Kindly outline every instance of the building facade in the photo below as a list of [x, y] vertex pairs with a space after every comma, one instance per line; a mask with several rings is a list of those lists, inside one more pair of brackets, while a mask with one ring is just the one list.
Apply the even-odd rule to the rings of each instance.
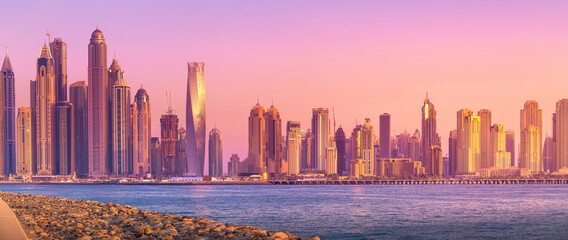
[[487, 168], [495, 167], [500, 168], [511, 168], [510, 153], [506, 151], [506, 136], [505, 129], [502, 125], [498, 124], [494, 124], [490, 130], [490, 146], [491, 158]]
[[282, 169], [282, 133], [281, 120], [280, 115], [277, 109], [273, 105], [265, 111], [266, 131], [266, 162], [267, 172], [272, 175], [277, 174], [281, 174], [284, 169]]
[[15, 75], [8, 55], [6, 54], [2, 67], [0, 79], [1, 78], [3, 82], [3, 93], [4, 97], [3, 102], [4, 111], [3, 134], [4, 139], [2, 140], [4, 145], [3, 149], [4, 153], [5, 171], [8, 174], [17, 174], [16, 136], [15, 133], [16, 128], [15, 119]]
[[[133, 170], [131, 154], [132, 149], [130, 145], [133, 129], [131, 124], [130, 109], [131, 93], [130, 88], [124, 78], [123, 80], [122, 75], [113, 82], [111, 94], [112, 98], [111, 105], [112, 112], [111, 113], [112, 119], [111, 126], [112, 130], [111, 134], [112, 138], [112, 148], [111, 146], [112, 156], [111, 173], [114, 175], [129, 175]], [[116, 72], [121, 72], [120, 68], [116, 62], [116, 66], [109, 69], [109, 79], [113, 79], [112, 75]], [[114, 66], [116, 61], [113, 61]]]
[[441, 147], [441, 142], [438, 135], [437, 130], [437, 118], [436, 111], [434, 106], [427, 97], [424, 101], [422, 109], [422, 129], [421, 150], [421, 154], [423, 158], [422, 165], [425, 169], [425, 174], [436, 176], [437, 170], [433, 169], [437, 166], [436, 159], [431, 159], [432, 156], [437, 156], [438, 153], [430, 153], [434, 149], [439, 149], [437, 148], [433, 148], [434, 146]]
[[386, 113], [380, 115], [380, 119], [379, 126], [380, 129], [379, 134], [379, 158], [391, 158], [390, 132], [391, 121], [390, 114]]
[[[542, 145], [542, 111], [539, 107], [537, 101], [530, 100], [525, 102], [524, 107], [521, 111], [521, 119], [520, 123], [521, 135], [521, 139], [519, 159], [519, 168], [528, 168], [534, 172], [542, 171], [542, 163], [541, 159]], [[557, 110], [558, 108], [558, 102], [557, 104]]]
[[[556, 104], [556, 110], [555, 115], [553, 118], [553, 127], [554, 133], [553, 137], [554, 153], [555, 151], [552, 168], [554, 172], [559, 171], [561, 168], [568, 167], [568, 99], [560, 99]], [[529, 163], [529, 168], [534, 171]], [[536, 135], [537, 133], [533, 133]]]
[[186, 125], [187, 147], [186, 152], [188, 160], [188, 175], [197, 176], [203, 176], [205, 156], [206, 126], [206, 111], [205, 106], [206, 94], [204, 82], [204, 62], [190, 62], [188, 65], [188, 81], [187, 88], [186, 111]]
[[73, 106], [74, 138], [74, 151], [75, 167], [77, 176], [86, 177], [89, 173], [89, 154], [88, 133], [89, 135], [88, 126], [88, 111], [87, 86], [84, 81], [78, 81], [70, 85], [69, 90], [69, 95], [70, 101]]
[[57, 132], [56, 145], [57, 149], [55, 153], [57, 166], [57, 174], [62, 175], [73, 175], [76, 171], [74, 150], [74, 137], [73, 106], [70, 102], [66, 101], [61, 101], [56, 104], [57, 128]]
[[17, 175], [31, 177], [33, 173], [32, 170], [32, 154], [31, 147], [32, 149], [31, 140], [31, 109], [26, 107], [21, 107], [18, 109], [17, 124], [17, 155], [18, 159], [17, 166]]
[[510, 166], [517, 166], [515, 151], [516, 147], [515, 140], [515, 132], [512, 130], [507, 130], [505, 134], [506, 134], [506, 151], [510, 153], [511, 158], [510, 159]]
[[213, 128], [209, 134], [209, 176], [219, 177], [223, 176], [223, 149], [221, 131], [217, 128]]
[[88, 124], [89, 164], [89, 176], [94, 177], [103, 177], [108, 174], [111, 158], [109, 142], [110, 136], [109, 100], [110, 96], [108, 79], [107, 60], [107, 47], [103, 33], [97, 28], [91, 35], [90, 42], [88, 46], [88, 112]]
[[458, 153], [456, 175], [474, 175], [480, 170], [480, 138], [481, 118], [468, 109], [463, 109], [457, 112], [457, 151]]
[[286, 146], [288, 167], [287, 172], [288, 175], [298, 175], [300, 171], [301, 152], [302, 140], [300, 125], [300, 121], [288, 121], [286, 129]]
[[169, 177], [180, 176], [179, 168], [177, 158], [179, 139], [178, 128], [179, 120], [176, 114], [174, 114], [172, 109], [170, 108], [167, 113], [163, 114], [160, 119], [161, 129], [161, 164], [160, 162], [161, 170], [160, 172], [162, 177]]
[[55, 152], [57, 148], [54, 140], [55, 136], [56, 122], [55, 114], [56, 108], [54, 84], [55, 79], [53, 61], [49, 47], [45, 44], [41, 49], [40, 57], [37, 59], [36, 90], [36, 117], [37, 151], [37, 175], [52, 175], [56, 174], [56, 157]]
[[133, 174], [139, 176], [151, 173], [150, 155], [151, 135], [151, 109], [149, 96], [145, 89], [141, 88], [137, 92], [134, 98], [134, 102], [131, 106], [132, 139], [133, 145]]

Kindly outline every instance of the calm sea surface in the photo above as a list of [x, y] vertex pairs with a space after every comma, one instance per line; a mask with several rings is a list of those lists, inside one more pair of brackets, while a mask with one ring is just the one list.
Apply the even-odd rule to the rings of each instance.
[[0, 191], [16, 192], [118, 203], [144, 209], [180, 215], [204, 217], [226, 223], [257, 226], [270, 231], [289, 231], [300, 236], [316, 236], [329, 239], [568, 239], [568, 185], [442, 185], [332, 186], [273, 186], [269, 185], [249, 186], [166, 186], [144, 185], [129, 186], [123, 185], [0, 185]]

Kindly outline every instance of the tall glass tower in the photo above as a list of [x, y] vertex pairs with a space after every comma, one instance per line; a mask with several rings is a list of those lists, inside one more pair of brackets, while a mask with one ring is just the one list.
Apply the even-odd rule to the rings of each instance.
[[187, 88], [186, 111], [186, 119], [187, 149], [186, 149], [188, 165], [188, 175], [193, 176], [203, 176], [205, 156], [206, 126], [205, 92], [204, 77], [204, 62], [190, 62], [188, 65], [188, 81]]

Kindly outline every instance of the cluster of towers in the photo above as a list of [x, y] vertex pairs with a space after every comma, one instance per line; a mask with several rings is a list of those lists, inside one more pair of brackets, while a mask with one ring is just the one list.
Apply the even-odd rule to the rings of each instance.
[[[0, 97], [0, 121], [3, 126], [0, 132], [0, 154], [4, 155], [0, 162], [0, 176], [14, 175], [44, 177], [59, 175], [86, 177], [142, 177], [203, 176], [205, 141], [205, 108], [204, 63], [188, 63], [187, 109], [188, 119], [185, 129], [178, 126], [179, 120], [171, 107], [161, 117], [161, 144], [158, 138], [152, 138], [151, 125], [151, 108], [149, 95], [145, 89], [141, 88], [137, 91], [132, 102], [130, 88], [124, 77], [124, 72], [115, 58], [108, 67], [107, 62], [107, 47], [103, 33], [97, 28], [91, 35], [88, 47], [88, 82], [79, 81], [69, 85], [69, 95], [67, 89], [67, 45], [59, 38], [43, 46], [37, 59], [36, 78], [30, 82], [30, 107], [19, 107], [17, 117], [15, 115], [14, 72], [7, 54], [2, 67]], [[220, 132], [215, 128], [211, 134], [217, 133], [219, 146], [213, 149], [222, 153], [220, 143]], [[223, 172], [219, 163], [216, 173]], [[212, 154], [221, 159], [220, 154]]]
[[[422, 124], [423, 134], [420, 140], [414, 135], [412, 139], [406, 134], [403, 153], [391, 148], [391, 116], [386, 113], [380, 115], [379, 137], [375, 135], [375, 130], [370, 118], [366, 118], [364, 123], [355, 126], [349, 138], [341, 126], [335, 130], [335, 120], [333, 124], [333, 132], [331, 129], [329, 108], [312, 108], [311, 128], [302, 131], [300, 121], [287, 121], [285, 133], [281, 132], [281, 119], [278, 111], [273, 105], [266, 110], [258, 103], [252, 107], [249, 117], [249, 148], [248, 155], [241, 163], [237, 155], [233, 155], [229, 164], [229, 176], [258, 174], [272, 177], [282, 175], [297, 175], [301, 173], [323, 173], [329, 175], [372, 176], [383, 175], [392, 168], [393, 164], [419, 162], [423, 164], [416, 164], [419, 173], [435, 176], [442, 176], [442, 155], [439, 136], [436, 131], [436, 112], [432, 103], [427, 98], [424, 103]], [[412, 163], [412, 171], [416, 167]]]
[[421, 132], [418, 128], [412, 135], [406, 132], [391, 137], [391, 114], [385, 113], [379, 116], [378, 137], [369, 117], [361, 124], [357, 124], [349, 137], [341, 126], [335, 130], [335, 121], [331, 126], [329, 110], [325, 108], [312, 108], [311, 128], [302, 131], [300, 121], [287, 121], [285, 133], [281, 133], [281, 121], [279, 111], [273, 105], [265, 111], [258, 103], [251, 109], [249, 117], [249, 155], [241, 162], [237, 155], [233, 155], [229, 164], [229, 175], [235, 176], [240, 175], [264, 174], [270, 176], [321, 173], [329, 175], [358, 176], [391, 176], [393, 171], [410, 172], [407, 176], [423, 175], [437, 177], [449, 176], [478, 175], [482, 169], [523, 169], [532, 174], [544, 172], [568, 172], [568, 99], [562, 99], [556, 105], [556, 111], [553, 115], [553, 135], [546, 138], [542, 147], [542, 112], [536, 101], [527, 101], [520, 113], [520, 140], [518, 162], [515, 157], [515, 134], [513, 130], [506, 130], [502, 124], [491, 123], [491, 110], [483, 109], [475, 113], [467, 108], [457, 111], [457, 129], [450, 132], [448, 157], [443, 156], [440, 136], [437, 131], [437, 118], [434, 104], [426, 97], [422, 110]]

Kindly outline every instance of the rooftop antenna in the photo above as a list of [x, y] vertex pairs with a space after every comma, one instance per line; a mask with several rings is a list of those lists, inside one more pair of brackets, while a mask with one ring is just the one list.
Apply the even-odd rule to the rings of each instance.
[[173, 109], [171, 103], [171, 91], [169, 95], [168, 94], [167, 90], [166, 92], [166, 98], [168, 110], [167, 111], [168, 114], [172, 114], [173, 113]]
[[257, 96], [257, 105], [259, 105], [259, 96]]
[[426, 92], [426, 99], [428, 99], [428, 92]]
[[63, 27], [60, 27], [50, 33], [49, 31], [46, 31], [46, 35], [48, 36], [48, 40], [50, 44], [51, 42], [51, 35], [61, 29]]

